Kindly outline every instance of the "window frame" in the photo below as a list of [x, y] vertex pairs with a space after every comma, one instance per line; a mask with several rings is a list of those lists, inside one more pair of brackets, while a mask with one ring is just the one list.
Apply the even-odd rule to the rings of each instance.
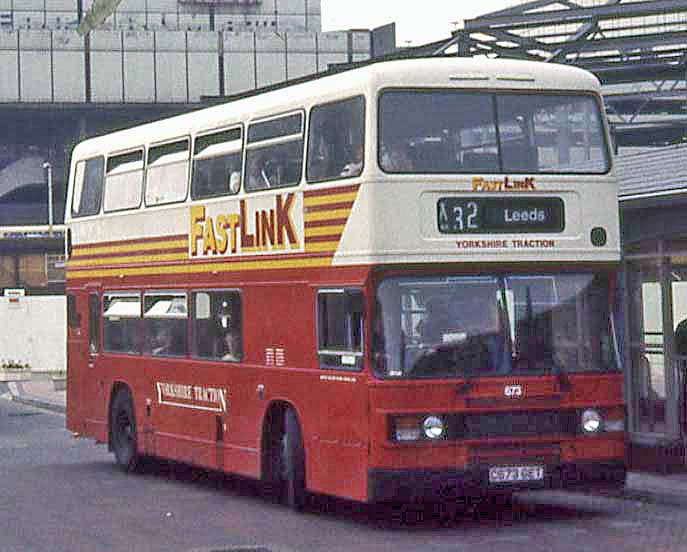
[[[104, 203], [105, 177], [105, 171], [106, 163], [105, 156], [101, 154], [86, 158], [76, 161], [72, 184], [71, 213], [71, 218], [81, 218], [98, 215], [101, 211]], [[86, 180], [87, 168], [88, 162], [99, 161], [103, 164], [100, 171], [100, 191], [98, 195], [97, 207], [94, 208], [93, 212], [81, 213], [75, 209], [75, 202], [78, 198], [80, 204], [83, 198], [84, 186]], [[82, 178], [78, 188], [78, 195], [77, 191], [78, 165], [84, 164], [84, 170]]]
[[88, 302], [89, 324], [88, 330], [89, 348], [89, 353], [93, 355], [97, 354], [101, 351], [102, 345], [101, 326], [103, 310], [102, 309], [102, 302], [100, 296], [97, 292], [91, 292], [88, 296]]
[[68, 329], [73, 330], [80, 328], [81, 324], [81, 315], [78, 309], [78, 302], [76, 294], [72, 292], [67, 293], [67, 325]]
[[[184, 358], [188, 356], [189, 352], [189, 302], [188, 304], [189, 295], [187, 291], [175, 289], [173, 290], [147, 290], [142, 293], [141, 306], [143, 325], [143, 331], [145, 335], [145, 339], [144, 348], [142, 352], [144, 355], [156, 358]], [[184, 344], [185, 346], [183, 352], [177, 353], [154, 353], [152, 343], [152, 327], [151, 320], [182, 320], [186, 322], [183, 326]], [[152, 297], [183, 297], [186, 309], [185, 314], [179, 314], [171, 313], [167, 316], [157, 316], [148, 314], [146, 307], [146, 299]]]
[[[66, 282], [66, 255], [63, 253], [45, 253], [45, 271], [48, 284], [60, 284]], [[50, 273], [51, 269], [53, 272], [62, 270], [62, 276], [58, 279], [53, 276], [51, 279]], [[62, 266], [61, 268], [56, 265], [62, 262]]]
[[106, 303], [109, 298], [118, 297], [122, 298], [129, 297], [133, 297], [138, 298], [138, 302], [139, 312], [137, 317], [132, 316], [120, 317], [130, 319], [142, 321], [143, 319], [143, 306], [142, 293], [139, 291], [106, 291], [102, 293], [101, 308], [101, 312], [103, 332], [101, 346], [103, 352], [114, 354], [122, 354], [130, 356], [142, 356], [142, 351], [140, 348], [134, 351], [114, 350], [107, 347], [107, 339], [105, 339], [106, 325], [108, 318], [106, 315], [105, 309]]
[[[139, 209], [143, 204], [146, 185], [146, 149], [144, 145], [132, 148], [113, 153], [108, 154], [105, 161], [103, 185], [102, 208], [104, 213], [113, 213], [125, 211], [131, 211]], [[141, 184], [139, 201], [137, 205], [114, 209], [107, 209], [105, 203], [107, 192], [107, 181], [110, 174], [108, 168], [111, 159], [134, 153], [139, 151], [141, 152], [141, 168], [128, 170], [114, 173], [110, 176], [118, 176], [136, 172], [140, 170], [141, 174]]]
[[[315, 320], [317, 357], [320, 369], [337, 370], [349, 372], [361, 372], [364, 367], [364, 360], [366, 353], [365, 337], [366, 333], [365, 292], [363, 286], [343, 286], [341, 287], [328, 287], [317, 289], [315, 296]], [[322, 314], [320, 310], [320, 298], [325, 295], [343, 295], [346, 302], [346, 295], [350, 297], [357, 295], [360, 301], [360, 351], [355, 351], [352, 346], [353, 341], [352, 325], [347, 331], [346, 339], [348, 350], [339, 350], [322, 347]], [[339, 357], [339, 363], [330, 362], [330, 358]], [[348, 321], [352, 316], [352, 312], [346, 312], [345, 316]], [[350, 357], [353, 357], [353, 363], [350, 362]]]
[[[189, 349], [189, 353], [192, 359], [207, 362], [218, 362], [234, 364], [243, 362], [245, 358], [244, 343], [244, 330], [245, 326], [244, 319], [244, 309], [243, 290], [239, 288], [214, 288], [210, 289], [192, 289], [189, 294], [190, 300], [189, 322], [191, 331], [191, 341]], [[210, 294], [235, 294], [239, 300], [239, 322], [240, 326], [239, 330], [240, 344], [239, 348], [240, 352], [238, 360], [225, 359], [218, 356], [202, 356], [198, 353], [197, 330], [196, 325], [197, 319], [196, 296], [201, 293]], [[214, 313], [210, 312], [210, 320]]]
[[[516, 89], [477, 88], [473, 89], [432, 87], [411, 87], [393, 86], [380, 89], [377, 94], [376, 109], [377, 126], [376, 149], [377, 167], [384, 175], [393, 177], [400, 176], [415, 176], [424, 175], [433, 177], [440, 176], [455, 176], [476, 174], [515, 175], [553, 176], [598, 177], [609, 175], [613, 168], [613, 155], [610, 146], [610, 134], [602, 99], [599, 93], [591, 90], [545, 89], [528, 90]], [[451, 172], [403, 171], [388, 171], [383, 168], [382, 157], [382, 99], [385, 94], [394, 92], [409, 93], [443, 93], [483, 95], [491, 98], [493, 122], [495, 127], [496, 145], [498, 160], [498, 170], [483, 170], [477, 169]], [[507, 96], [527, 94], [552, 97], [557, 96], [565, 96], [591, 99], [597, 110], [600, 125], [602, 142], [599, 146], [604, 155], [605, 169], [601, 171], [586, 172], [572, 171], [559, 171], [555, 172], [538, 170], [527, 171], [523, 170], [517, 170], [507, 171], [503, 166], [502, 142], [500, 136], [498, 100]]]
[[[358, 94], [356, 95], [315, 105], [310, 108], [308, 119], [306, 147], [304, 151], [305, 165], [305, 179], [308, 184], [316, 184], [354, 178], [359, 178], [365, 170], [366, 158], [367, 130], [367, 99], [364, 94]], [[310, 161], [310, 149], [313, 115], [318, 110], [323, 109], [348, 102], [353, 102], [357, 100], [362, 100], [362, 114], [361, 125], [362, 129], [361, 140], [362, 154], [361, 167], [358, 174], [347, 176], [338, 175], [338, 176], [315, 179], [311, 179], [309, 175]]]
[[[190, 191], [190, 179], [192, 159], [192, 153], [193, 141], [190, 135], [186, 135], [150, 144], [145, 148], [144, 157], [144, 174], [142, 199], [146, 208], [181, 203], [185, 202], [188, 199]], [[148, 174], [150, 168], [156, 168], [162, 166], [170, 165], [183, 162], [179, 160], [164, 162], [154, 161], [151, 163], [150, 159], [151, 151], [158, 148], [178, 143], [184, 142], [185, 140], [188, 144], [187, 149], [187, 157], [185, 161], [187, 165], [185, 173], [185, 192], [183, 198], [155, 203], [148, 203], [148, 187], [149, 183]]]
[[[244, 123], [240, 123], [200, 132], [193, 137], [191, 149], [189, 195], [192, 200], [203, 200], [218, 197], [223, 197], [234, 196], [240, 193], [244, 186], [244, 182], [246, 139], [246, 132]], [[238, 129], [240, 133], [239, 141], [241, 142], [237, 152], [225, 152], [207, 156], [200, 156], [199, 160], [211, 159], [235, 153], [239, 153], [240, 177], [240, 184], [238, 190], [233, 194], [230, 189], [228, 193], [221, 192], [209, 195], [197, 195], [194, 190], [195, 163], [198, 157], [195, 150], [197, 141], [205, 137], [211, 136], [233, 131]], [[225, 144], [231, 142], [221, 142]]]
[[[305, 164], [307, 156], [306, 148], [307, 144], [307, 112], [303, 107], [278, 114], [259, 118], [249, 121], [246, 126], [246, 131], [244, 143], [244, 152], [242, 176], [242, 185], [245, 193], [251, 193], [285, 189], [299, 186], [303, 181], [305, 174]], [[254, 189], [247, 189], [248, 179], [247, 171], [248, 165], [248, 156], [251, 151], [265, 149], [277, 145], [285, 144], [298, 141], [299, 136], [302, 146], [302, 152], [300, 162], [300, 172], [299, 179], [295, 182], [282, 186], [269, 187]], [[253, 126], [288, 117], [299, 114], [301, 118], [300, 132], [297, 134], [291, 134], [268, 138], [251, 142], [250, 139], [250, 131]]]

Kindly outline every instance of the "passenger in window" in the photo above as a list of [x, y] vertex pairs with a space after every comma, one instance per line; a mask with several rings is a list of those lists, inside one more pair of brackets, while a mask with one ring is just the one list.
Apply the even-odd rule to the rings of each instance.
[[241, 357], [240, 346], [240, 341], [238, 336], [235, 332], [230, 330], [223, 335], [222, 340], [222, 349], [221, 359], [227, 361], [239, 361]]
[[404, 141], [398, 141], [387, 146], [386, 150], [382, 155], [381, 162], [383, 170], [390, 172], [412, 172], [415, 170], [414, 163], [412, 159], [410, 147], [408, 143]]
[[363, 165], [363, 148], [362, 143], [353, 148], [353, 154], [351, 159], [343, 168], [339, 176], [348, 177], [357, 176], [361, 173]]
[[308, 172], [308, 178], [314, 181], [327, 179], [333, 176], [332, 169], [331, 141], [329, 137], [322, 128], [312, 132], [317, 136], [316, 140], [311, 147]]
[[154, 346], [152, 350], [152, 355], [169, 355], [175, 353], [173, 335], [169, 328], [160, 328], [157, 333], [154, 340]]
[[247, 178], [247, 188], [252, 191], [268, 189], [272, 187], [269, 176], [268, 167], [268, 163], [263, 154], [256, 154], [249, 166]]

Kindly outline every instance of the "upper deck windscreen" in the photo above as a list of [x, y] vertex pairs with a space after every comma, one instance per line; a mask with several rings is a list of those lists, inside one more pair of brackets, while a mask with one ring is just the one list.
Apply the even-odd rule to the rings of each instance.
[[431, 174], [492, 173], [565, 174], [605, 174], [609, 169], [609, 155], [598, 101], [591, 95], [528, 93], [497, 93], [427, 90], [388, 90], [381, 95], [379, 107], [380, 132], [379, 161], [381, 167], [386, 173]]

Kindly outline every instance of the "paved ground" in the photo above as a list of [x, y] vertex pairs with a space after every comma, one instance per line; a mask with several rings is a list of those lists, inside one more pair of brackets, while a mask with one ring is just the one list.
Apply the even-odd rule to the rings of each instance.
[[[666, 476], [635, 472], [629, 474], [627, 485], [623, 496], [627, 498], [646, 500], [667, 505], [687, 507], [687, 473]], [[51, 379], [39, 378], [31, 381], [0, 383], [0, 396], [25, 404], [58, 412], [64, 412], [66, 401], [66, 391], [55, 391], [53, 383]]]
[[139, 474], [122, 474], [105, 448], [85, 439], [72, 439], [64, 427], [64, 415], [11, 401], [0, 399], [0, 552], [134, 552], [418, 552], [612, 552], [687, 552], [687, 509], [631, 498], [556, 492], [520, 493], [511, 504], [485, 503], [468, 506], [459, 503], [363, 505], [333, 498], [315, 497], [305, 511], [299, 515], [265, 496], [265, 490], [257, 482], [164, 462], [149, 462]]

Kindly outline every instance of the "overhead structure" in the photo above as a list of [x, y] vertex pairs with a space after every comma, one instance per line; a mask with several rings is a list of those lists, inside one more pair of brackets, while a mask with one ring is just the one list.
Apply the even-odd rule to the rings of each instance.
[[520, 3], [509, 8], [465, 21], [464, 28], [455, 32], [449, 40], [421, 47], [425, 52], [434, 54], [483, 55], [572, 64], [594, 72], [603, 83], [608, 112], [619, 146], [663, 145], [683, 141], [687, 135], [687, 2], [683, 0], [535, 0]]

